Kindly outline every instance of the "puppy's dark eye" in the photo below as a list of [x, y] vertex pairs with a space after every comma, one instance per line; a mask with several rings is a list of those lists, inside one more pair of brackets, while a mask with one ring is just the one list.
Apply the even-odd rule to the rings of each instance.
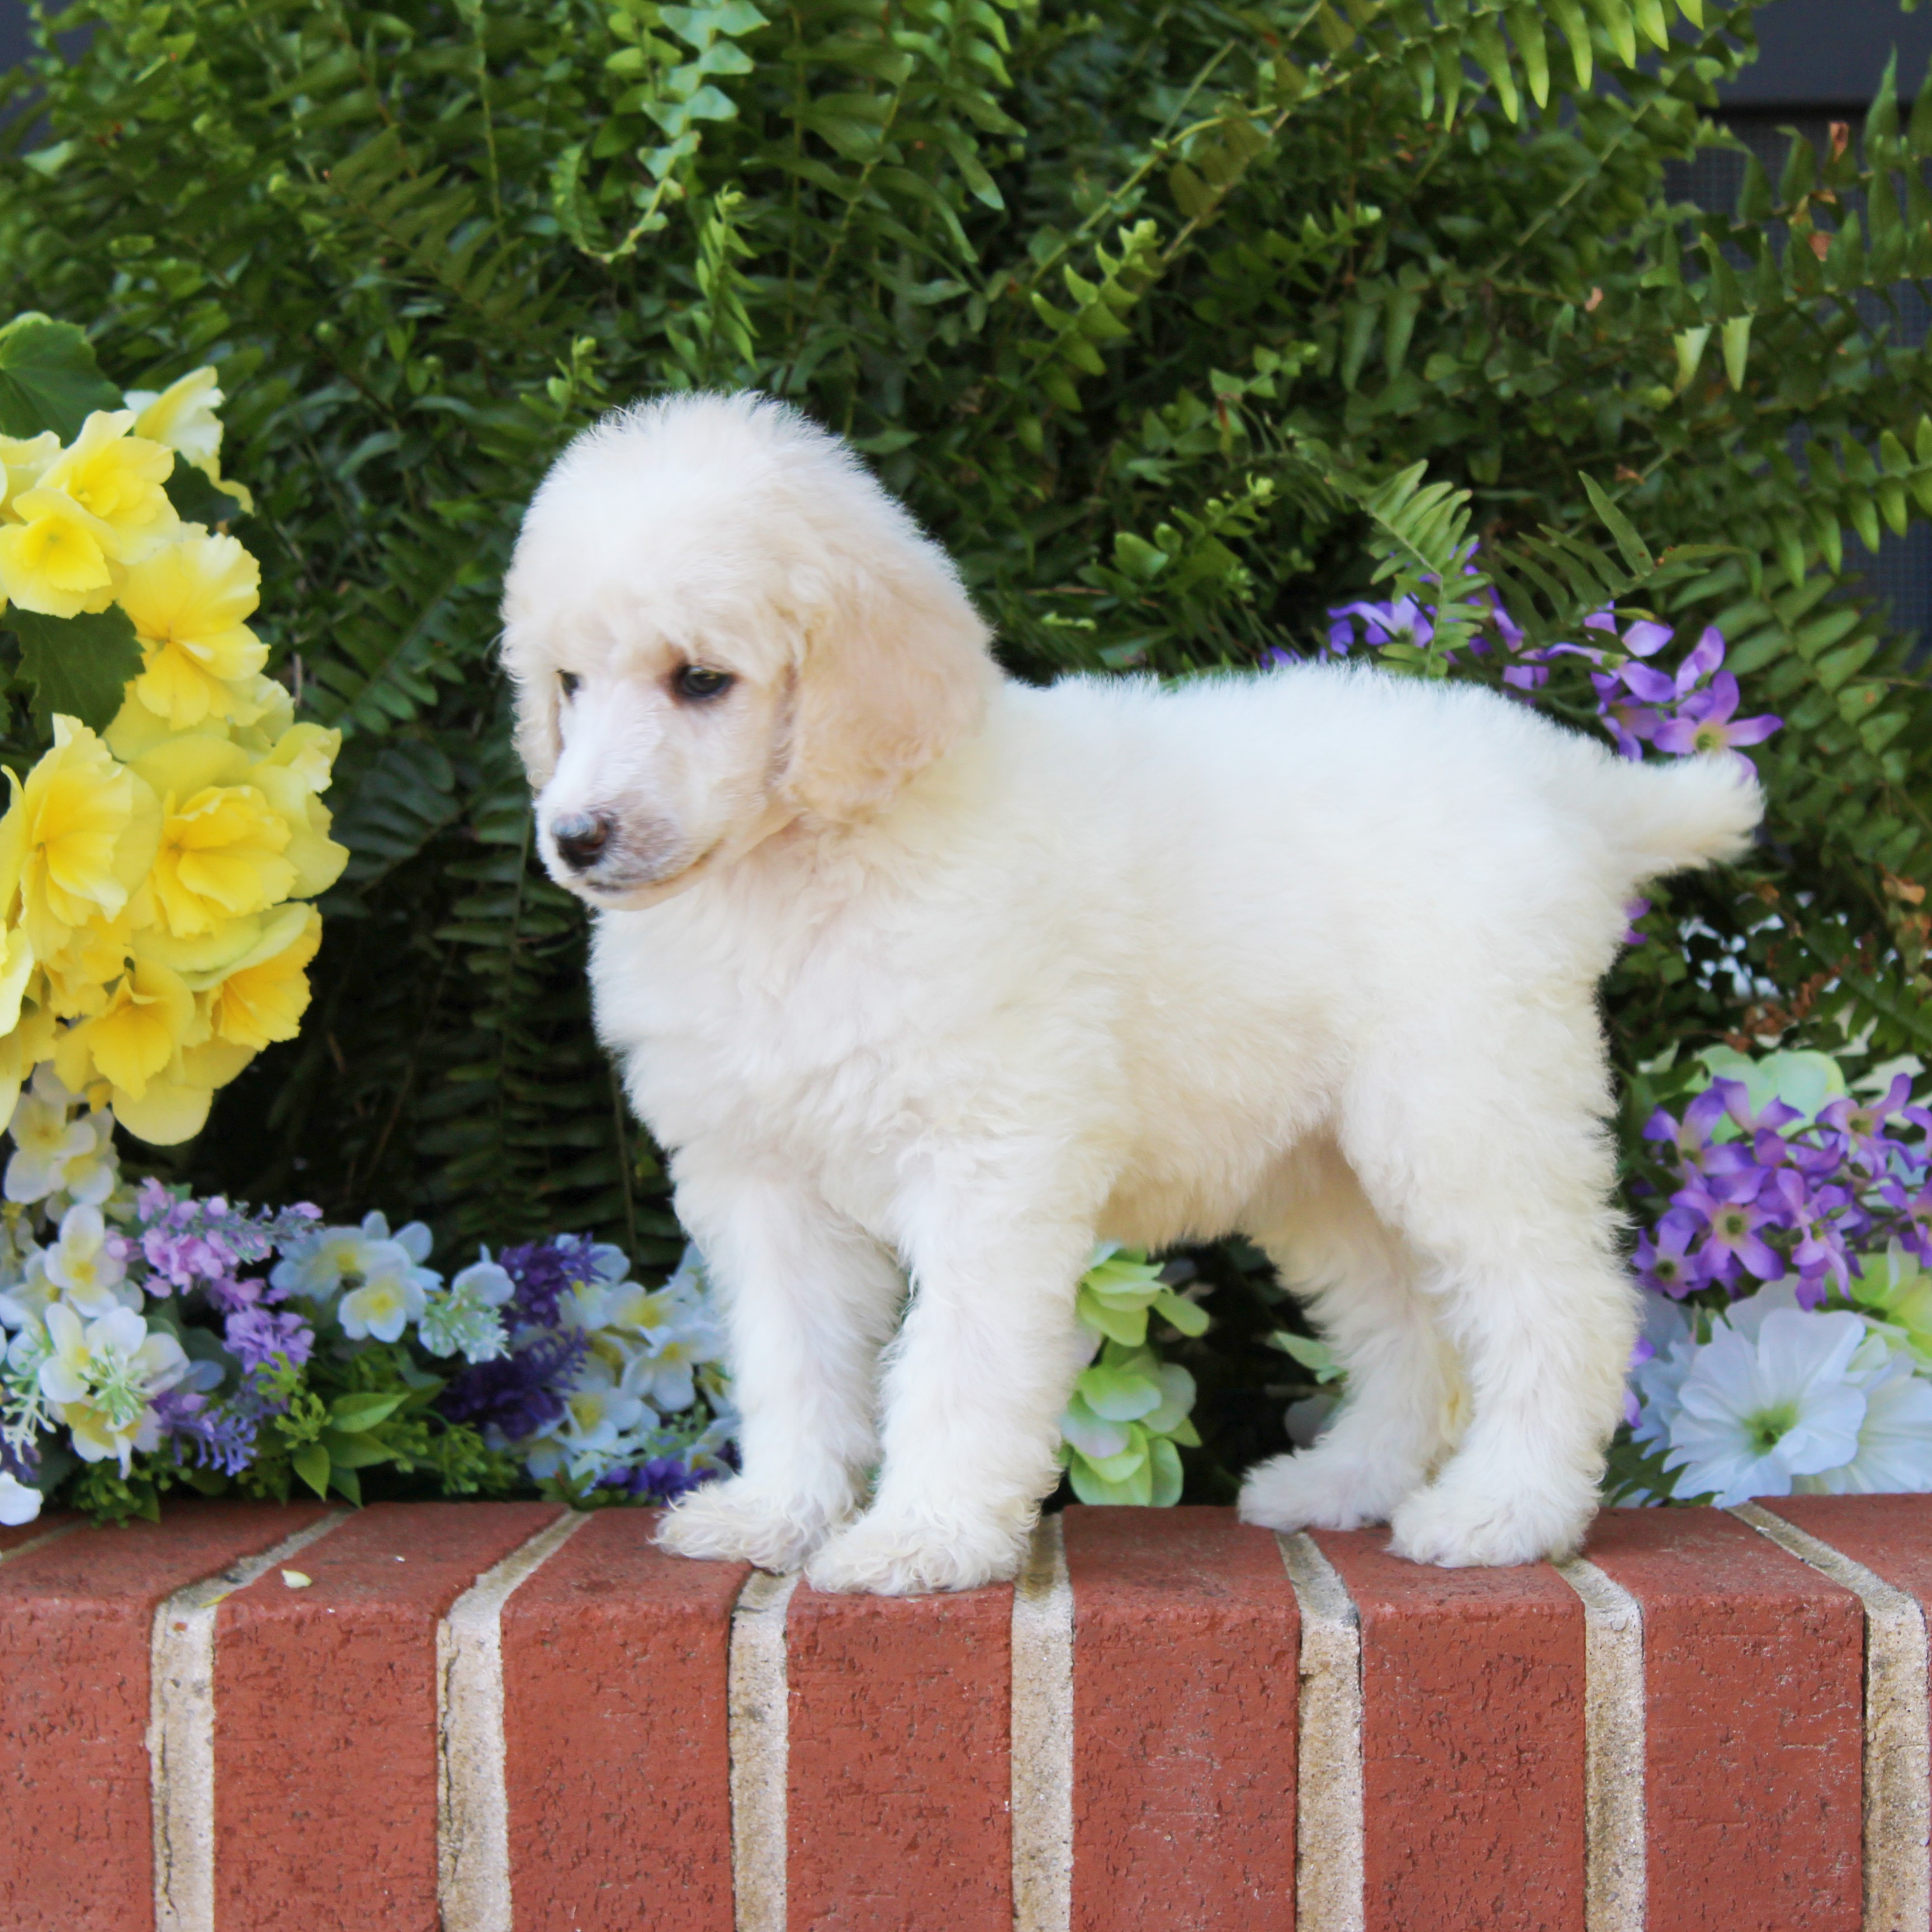
[[573, 698], [580, 688], [581, 680], [578, 674], [565, 671], [559, 673], [559, 681], [563, 696], [566, 698]]
[[677, 698], [701, 704], [717, 699], [730, 688], [735, 680], [730, 674], [698, 665], [686, 665], [673, 676], [672, 688]]

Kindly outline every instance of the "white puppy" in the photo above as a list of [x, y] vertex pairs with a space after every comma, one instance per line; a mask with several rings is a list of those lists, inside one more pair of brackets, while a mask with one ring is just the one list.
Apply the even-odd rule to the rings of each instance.
[[1203, 682], [1166, 694], [1148, 681], [1074, 680], [1040, 690], [1003, 678], [951, 566], [836, 440], [767, 400], [690, 396], [614, 416], [570, 447], [530, 507], [506, 589], [505, 645], [547, 866], [598, 911], [592, 970], [598, 1024], [640, 1114], [670, 1154], [679, 1214], [703, 1248], [722, 1296], [742, 1426], [742, 1474], [695, 1492], [664, 1523], [670, 1549], [806, 1570], [818, 1587], [900, 1593], [1010, 1577], [1057, 1469], [1058, 1420], [1085, 1354], [1074, 1287], [1096, 1238], [1154, 1249], [1243, 1231], [1267, 1250], [1348, 1366], [1348, 1400], [1319, 1443], [1250, 1473], [1241, 1512], [1277, 1528], [1390, 1521], [1399, 1552], [1441, 1564], [1514, 1564], [1574, 1547], [1588, 1519], [1634, 1331], [1634, 1294], [1616, 1255], [1605, 1064], [1593, 996], [1641, 880], [1738, 852], [1761, 811], [1750, 770], [1735, 758], [1635, 766], [1486, 692], [1324, 666]]

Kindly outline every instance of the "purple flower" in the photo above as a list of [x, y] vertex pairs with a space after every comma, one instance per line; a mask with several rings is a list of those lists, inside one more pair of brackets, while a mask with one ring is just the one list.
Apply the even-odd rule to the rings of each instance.
[[622, 1491], [638, 1502], [668, 1505], [723, 1473], [716, 1468], [694, 1469], [680, 1457], [650, 1457], [639, 1465], [610, 1470], [599, 1480], [597, 1487]]
[[515, 1285], [516, 1293], [510, 1306], [524, 1324], [551, 1329], [558, 1324], [560, 1298], [569, 1289], [590, 1284], [598, 1278], [590, 1243], [567, 1234], [550, 1240], [506, 1249], [496, 1258]]
[[1764, 1241], [1758, 1231], [1771, 1217], [1754, 1202], [1725, 1201], [1700, 1189], [1682, 1190], [1672, 1201], [1701, 1216], [1708, 1230], [1696, 1257], [1706, 1278], [1730, 1286], [1736, 1282], [1739, 1264], [1759, 1280], [1780, 1280], [1787, 1272], [1784, 1258]]
[[1694, 1214], [1673, 1208], [1660, 1220], [1654, 1234], [1640, 1234], [1634, 1262], [1640, 1279], [1648, 1287], [1677, 1300], [1703, 1284], [1703, 1268], [1700, 1259], [1687, 1251], [1700, 1231], [1700, 1222]]
[[1736, 678], [1727, 671], [1718, 673], [1708, 690], [1687, 698], [1679, 714], [1658, 725], [1654, 740], [1659, 749], [1675, 754], [1731, 750], [1761, 742], [1782, 728], [1782, 719], [1769, 713], [1748, 719], [1733, 720], [1741, 696]]
[[1652, 909], [1652, 902], [1647, 898], [1638, 897], [1627, 903], [1624, 909], [1628, 922], [1622, 944], [1628, 946], [1640, 946], [1647, 943], [1647, 936], [1637, 927], [1636, 922], [1648, 914]]
[[232, 1477], [242, 1472], [254, 1459], [259, 1418], [265, 1408], [257, 1394], [251, 1402], [250, 1385], [246, 1384], [233, 1400], [208, 1410], [203, 1395], [183, 1387], [167, 1390], [156, 1398], [153, 1408], [164, 1432], [193, 1447], [197, 1465]]
[[[448, 1420], [496, 1426], [508, 1441], [522, 1441], [563, 1417], [566, 1400], [559, 1386], [569, 1384], [588, 1348], [584, 1335], [552, 1334], [541, 1336], [510, 1354], [472, 1366], [454, 1378], [436, 1400], [436, 1409]], [[508, 1267], [508, 1253], [501, 1260]]]
[[315, 1337], [312, 1327], [299, 1316], [291, 1312], [277, 1312], [263, 1306], [253, 1305], [228, 1315], [224, 1335], [228, 1348], [242, 1359], [244, 1369], [251, 1371], [282, 1358], [296, 1366], [309, 1360]]

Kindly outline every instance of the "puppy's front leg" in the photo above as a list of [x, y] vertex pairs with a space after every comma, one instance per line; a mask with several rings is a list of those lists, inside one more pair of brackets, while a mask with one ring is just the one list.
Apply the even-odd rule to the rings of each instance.
[[703, 1250], [723, 1314], [734, 1400], [740, 1412], [740, 1474], [695, 1490], [666, 1516], [657, 1537], [661, 1546], [689, 1556], [748, 1560], [769, 1570], [794, 1568], [856, 1507], [865, 1473], [877, 1459], [876, 1390], [878, 1353], [896, 1317], [904, 1285], [896, 1263], [875, 1242], [802, 1186], [681, 1156], [677, 1165], [677, 1210]]
[[1041, 1501], [1058, 1480], [1058, 1420], [1089, 1346], [1074, 1317], [1076, 1282], [1092, 1243], [1089, 1229], [1012, 1216], [1004, 1228], [947, 1207], [908, 1217], [913, 1298], [884, 1373], [884, 1463], [872, 1506], [862, 1517], [832, 1537], [806, 1565], [808, 1580], [820, 1589], [899, 1594], [970, 1588], [1016, 1574]]

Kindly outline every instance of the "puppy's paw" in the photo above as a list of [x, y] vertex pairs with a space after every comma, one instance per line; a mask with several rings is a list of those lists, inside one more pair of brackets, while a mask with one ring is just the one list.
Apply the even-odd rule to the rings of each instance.
[[1031, 1519], [1016, 1528], [992, 1521], [952, 1520], [908, 1511], [874, 1508], [831, 1537], [806, 1564], [806, 1579], [818, 1591], [904, 1595], [968, 1589], [1015, 1576], [1024, 1559]]
[[1454, 1473], [1403, 1501], [1391, 1516], [1391, 1551], [1412, 1561], [1448, 1568], [1516, 1565], [1569, 1555], [1580, 1545], [1595, 1504], [1593, 1490], [1570, 1496], [1546, 1489], [1504, 1489], [1458, 1478]]
[[1423, 1480], [1418, 1472], [1407, 1466], [1341, 1455], [1317, 1448], [1276, 1456], [1250, 1469], [1244, 1479], [1238, 1500], [1238, 1514], [1244, 1522], [1289, 1532], [1310, 1527], [1347, 1530], [1384, 1520]]
[[660, 1522], [655, 1540], [659, 1547], [692, 1558], [746, 1561], [767, 1570], [784, 1571], [796, 1567], [824, 1540], [831, 1528], [832, 1516], [821, 1503], [802, 1496], [778, 1494], [740, 1477], [701, 1486], [670, 1509]]

